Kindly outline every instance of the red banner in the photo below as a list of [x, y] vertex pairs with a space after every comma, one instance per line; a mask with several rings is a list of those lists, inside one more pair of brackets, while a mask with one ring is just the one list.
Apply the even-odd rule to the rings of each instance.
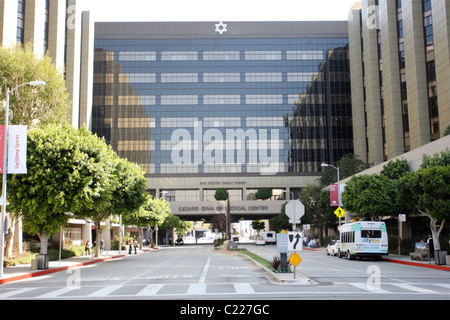
[[4, 156], [5, 131], [5, 127], [4, 125], [0, 125], [0, 174], [3, 174]]
[[334, 184], [330, 185], [330, 206], [333, 207], [339, 207], [339, 199], [338, 186], [337, 184]]

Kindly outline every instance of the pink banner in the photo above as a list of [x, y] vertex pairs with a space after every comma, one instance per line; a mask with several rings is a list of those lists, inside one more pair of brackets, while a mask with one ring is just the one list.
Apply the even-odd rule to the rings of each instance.
[[27, 126], [14, 125], [9, 127], [8, 153], [8, 174], [27, 174], [27, 168], [26, 164], [27, 160]]
[[333, 207], [339, 207], [339, 199], [338, 186], [337, 184], [334, 184], [330, 185], [330, 206]]

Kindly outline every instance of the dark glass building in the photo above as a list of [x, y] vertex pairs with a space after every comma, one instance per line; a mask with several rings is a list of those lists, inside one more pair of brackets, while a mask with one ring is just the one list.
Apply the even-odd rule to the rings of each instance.
[[352, 122], [348, 51], [347, 22], [166, 22], [128, 23], [97, 23], [95, 41], [94, 91], [92, 131], [105, 138], [121, 156], [139, 164], [149, 179], [149, 188], [156, 197], [164, 193], [169, 200], [180, 201], [211, 200], [215, 189], [226, 186], [230, 191], [231, 199], [241, 200], [252, 199], [257, 188], [272, 187], [277, 197], [297, 196], [297, 191], [316, 180], [320, 174], [321, 162], [335, 164], [341, 156], [353, 152]]

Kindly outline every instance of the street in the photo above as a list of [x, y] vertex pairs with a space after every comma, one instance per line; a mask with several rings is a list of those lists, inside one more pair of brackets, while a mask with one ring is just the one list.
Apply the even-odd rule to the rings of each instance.
[[[293, 300], [297, 299], [320, 300], [390, 299], [401, 300], [450, 300], [450, 277], [449, 272], [402, 265], [380, 261], [348, 260], [326, 255], [323, 250], [318, 251], [304, 250], [299, 253], [302, 260], [298, 267], [298, 271], [312, 280], [311, 285], [293, 285], [277, 283], [251, 261], [239, 254], [214, 252], [211, 245], [186, 246], [162, 248], [156, 251], [132, 255], [79, 268], [58, 272], [28, 280], [24, 280], [6, 284], [0, 286], [0, 300], [43, 299], [74, 300], [78, 299], [101, 300], [123, 299], [138, 300], [142, 299], [161, 300], [173, 299], [182, 300]], [[241, 244], [240, 247], [245, 247], [270, 261], [276, 254], [276, 246], [256, 247], [252, 244]]]

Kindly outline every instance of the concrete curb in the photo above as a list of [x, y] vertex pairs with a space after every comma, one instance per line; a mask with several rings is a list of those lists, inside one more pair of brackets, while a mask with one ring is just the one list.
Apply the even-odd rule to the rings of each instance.
[[317, 285], [318, 283], [310, 279], [304, 275], [300, 273], [296, 272], [296, 279], [294, 279], [294, 273], [276, 273], [272, 271], [255, 260], [247, 255], [243, 254], [238, 251], [217, 250], [213, 250], [213, 252], [231, 254], [243, 256], [247, 259], [255, 264], [258, 268], [266, 273], [266, 274], [272, 281], [282, 285]]

